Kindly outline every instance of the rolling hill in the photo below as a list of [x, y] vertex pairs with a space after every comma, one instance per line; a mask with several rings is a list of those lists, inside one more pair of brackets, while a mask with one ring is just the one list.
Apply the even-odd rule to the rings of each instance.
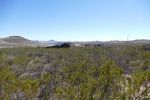
[[1, 48], [4, 47], [14, 47], [27, 46], [35, 47], [40, 46], [47, 46], [47, 44], [43, 43], [38, 42], [40, 41], [36, 41], [30, 40], [20, 36], [11, 36], [4, 38], [0, 38], [0, 44]]

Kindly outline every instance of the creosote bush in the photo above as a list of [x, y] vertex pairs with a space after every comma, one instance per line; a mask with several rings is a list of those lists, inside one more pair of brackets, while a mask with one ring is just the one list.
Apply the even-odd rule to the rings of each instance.
[[144, 51], [140, 45], [130, 45], [126, 46], [116, 45], [118, 46], [90, 47], [82, 47], [60, 48], [35, 48], [10, 48], [0, 49], [0, 99], [5, 100], [31, 100], [35, 99], [40, 100], [148, 100], [150, 97], [150, 51]]

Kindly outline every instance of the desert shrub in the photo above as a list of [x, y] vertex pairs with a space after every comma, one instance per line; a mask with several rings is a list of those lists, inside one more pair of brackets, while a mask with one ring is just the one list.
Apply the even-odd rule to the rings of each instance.
[[49, 99], [82, 100], [115, 100], [113, 99], [122, 100], [128, 99], [131, 100], [136, 98], [141, 99], [148, 97], [150, 92], [149, 87], [149, 82], [150, 52], [142, 50], [141, 46], [135, 45], [126, 45], [124, 46], [118, 45], [114, 46], [92, 47], [81, 47], [59, 48], [50, 48], [48, 49], [39, 47], [37, 48], [23, 47], [25, 48], [10, 48], [0, 49], [0, 99], [12, 99], [12, 97], [23, 97], [30, 100], [36, 98], [45, 100]]
[[[111, 61], [107, 61], [102, 67], [98, 67], [92, 66], [92, 70], [87, 68], [89, 67], [82, 63], [81, 65], [68, 67], [63, 68], [62, 70], [64, 74], [63, 81], [64, 79], [64, 86], [60, 86], [57, 88], [56, 89], [57, 94], [59, 98], [70, 99], [68, 98], [76, 99], [74, 98], [83, 100], [86, 99], [86, 100], [93, 99], [113, 99], [120, 96], [118, 93], [119, 92], [121, 87], [119, 83], [120, 83], [122, 74], [122, 70], [114, 64], [115, 63]], [[95, 78], [95, 74], [97, 75]]]

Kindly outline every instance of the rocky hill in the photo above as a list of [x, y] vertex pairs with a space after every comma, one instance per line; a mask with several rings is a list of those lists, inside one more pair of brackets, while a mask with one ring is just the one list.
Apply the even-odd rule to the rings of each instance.
[[18, 47], [23, 46], [29, 46], [33, 47], [40, 46], [47, 46], [47, 44], [41, 43], [38, 41], [36, 41], [30, 40], [20, 36], [11, 36], [4, 38], [0, 38], [0, 45], [1, 49], [3, 47], [16, 47], [20, 46]]
[[2, 39], [2, 40], [9, 43], [24, 43], [22, 44], [26, 43], [30, 43], [33, 42], [20, 36], [10, 36], [8, 37]]

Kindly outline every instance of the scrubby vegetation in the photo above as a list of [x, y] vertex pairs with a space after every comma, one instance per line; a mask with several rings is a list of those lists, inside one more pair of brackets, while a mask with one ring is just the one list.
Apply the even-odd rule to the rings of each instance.
[[150, 98], [150, 51], [146, 50], [146, 52], [141, 46], [135, 45], [122, 46], [116, 45], [118, 46], [93, 47], [82, 47], [60, 48], [58, 49], [56, 48], [10, 48], [0, 49], [0, 100], [47, 100], [149, 100]]

